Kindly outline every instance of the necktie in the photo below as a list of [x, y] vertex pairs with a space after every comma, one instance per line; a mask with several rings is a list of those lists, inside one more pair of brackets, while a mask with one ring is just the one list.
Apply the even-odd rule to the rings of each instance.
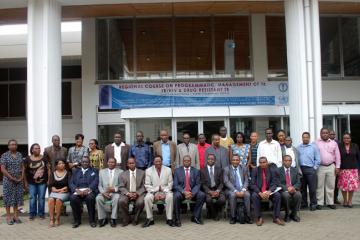
[[235, 189], [239, 191], [241, 190], [240, 181], [240, 180], [237, 173], [237, 168], [234, 168], [235, 183]]
[[189, 168], [186, 168], [185, 179], [185, 191], [190, 192], [190, 181]]
[[160, 170], [156, 169], [158, 175], [160, 178], [161, 172], [161, 168]]
[[110, 170], [109, 175], [110, 175], [109, 178], [109, 187], [112, 187], [113, 183], [113, 170]]
[[214, 177], [213, 166], [211, 166], [210, 169], [210, 176], [211, 184], [211, 188], [215, 187], [216, 184], [215, 183]]
[[262, 169], [262, 186], [261, 191], [264, 192], [265, 192], [267, 188], [266, 173], [266, 169], [264, 169], [266, 168]]
[[291, 185], [291, 181], [289, 169], [286, 169], [286, 187], [290, 187]]
[[130, 184], [130, 192], [136, 192], [136, 184], [135, 173], [133, 172], [131, 173]]

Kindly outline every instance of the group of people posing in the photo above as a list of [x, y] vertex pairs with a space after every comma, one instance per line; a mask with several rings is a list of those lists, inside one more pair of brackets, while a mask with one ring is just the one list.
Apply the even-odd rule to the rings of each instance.
[[[192, 144], [188, 133], [183, 133], [183, 142], [178, 145], [170, 140], [167, 130], [160, 130], [160, 139], [151, 146], [144, 142], [144, 135], [140, 130], [136, 134], [136, 142], [131, 146], [123, 142], [121, 133], [114, 133], [114, 142], [106, 146], [104, 152], [98, 148], [97, 139], [90, 139], [88, 148], [83, 145], [84, 136], [80, 134], [75, 135], [75, 145], [68, 150], [61, 146], [59, 135], [52, 136], [52, 145], [46, 148], [41, 155], [40, 145], [36, 143], [30, 147], [30, 155], [25, 158], [18, 152], [16, 140], [9, 140], [8, 145], [9, 150], [1, 156], [0, 164], [3, 175], [3, 198], [6, 209], [6, 220], [9, 225], [22, 223], [18, 216], [18, 207], [22, 205], [24, 189], [29, 191], [30, 199], [29, 217], [31, 221], [36, 217], [45, 218], [45, 194], [48, 187], [49, 195], [48, 202], [51, 227], [60, 225], [60, 218], [65, 202], [70, 202], [73, 216], [73, 228], [79, 227], [84, 203], [86, 204], [90, 227], [109, 225], [116, 228], [119, 211], [121, 215], [122, 226], [139, 225], [139, 217], [145, 207], [146, 219], [142, 226], [148, 227], [154, 224], [153, 207], [157, 206], [158, 215], [166, 211], [166, 224], [172, 227], [181, 227], [181, 214], [186, 213], [189, 204], [192, 214], [191, 221], [197, 224], [203, 224], [202, 209], [206, 202], [207, 217], [218, 221], [223, 212], [227, 212], [230, 220], [230, 224], [243, 223], [263, 225], [261, 202], [271, 201], [273, 206], [273, 223], [283, 225], [291, 220], [299, 222], [298, 210], [309, 207], [311, 211], [320, 210], [325, 206], [336, 210], [337, 188], [342, 191], [344, 207], [352, 208], [352, 196], [359, 186], [359, 177], [358, 172], [360, 155], [358, 146], [351, 142], [351, 134], [344, 134], [342, 143], [334, 139], [333, 133], [325, 128], [321, 129], [320, 138], [311, 144], [309, 132], [302, 133], [302, 143], [297, 147], [292, 146], [292, 139], [282, 131], [277, 132], [277, 141], [273, 139], [273, 131], [270, 127], [265, 130], [265, 140], [258, 143], [258, 133], [252, 132], [250, 136], [250, 143], [246, 143], [244, 134], [240, 132], [236, 133], [235, 140], [227, 136], [227, 128], [221, 127], [218, 134], [212, 134], [211, 145], [206, 142], [205, 134], [198, 135], [198, 144]], [[283, 205], [285, 212], [284, 218], [280, 218], [280, 210]], [[12, 206], [15, 214], [11, 217], [10, 210]], [[310, 198], [309, 205], [307, 199], [308, 189]], [[98, 221], [94, 220], [97, 211]], [[108, 220], [107, 212], [111, 213]]]

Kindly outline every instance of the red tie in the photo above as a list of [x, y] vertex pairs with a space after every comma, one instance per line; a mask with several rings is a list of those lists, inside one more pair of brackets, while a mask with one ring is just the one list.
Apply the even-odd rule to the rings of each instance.
[[290, 176], [289, 169], [286, 169], [286, 187], [290, 187], [291, 185], [291, 181]]
[[185, 177], [186, 177], [185, 180], [185, 190], [186, 192], [190, 192], [190, 179], [189, 172], [189, 168], [184, 169], [186, 170]]
[[264, 192], [265, 192], [267, 188], [266, 175], [266, 170], [264, 167], [262, 170], [262, 186], [261, 191]]
[[161, 173], [161, 168], [160, 170], [156, 169], [157, 171], [158, 176], [160, 177]]

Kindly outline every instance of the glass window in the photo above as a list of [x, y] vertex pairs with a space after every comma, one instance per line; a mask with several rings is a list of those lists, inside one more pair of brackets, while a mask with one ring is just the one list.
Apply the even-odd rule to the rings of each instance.
[[184, 18], [180, 17], [176, 19], [175, 27], [176, 43], [176, 76], [180, 78], [194, 78], [203, 76], [207, 77], [212, 75], [212, 67], [211, 22], [211, 17], [190, 17]]
[[171, 119], [133, 119], [135, 120], [131, 120], [131, 124], [130, 125], [131, 129], [131, 133], [130, 140], [131, 138], [131, 143], [135, 142], [135, 138], [136, 132], [137, 131], [141, 130], [144, 134], [144, 138], [145, 142], [153, 144], [152, 143], [159, 140], [160, 138], [159, 139], [160, 130], [164, 129], [168, 131], [170, 141], [171, 140], [173, 140], [172, 133], [171, 123]]
[[99, 19], [97, 22], [97, 60], [98, 80], [118, 80], [126, 78], [132, 78], [134, 69], [133, 66], [133, 19]]
[[9, 79], [9, 69], [7, 68], [0, 68], [0, 81], [8, 81]]
[[341, 71], [340, 64], [340, 52], [339, 37], [338, 18], [322, 17], [320, 19], [320, 28], [321, 50], [322, 72], [322, 76], [327, 77], [335, 76], [339, 76]]
[[105, 149], [105, 146], [113, 142], [114, 141], [113, 139], [114, 135], [116, 132], [120, 132], [122, 134], [122, 138], [125, 143], [125, 124], [121, 124], [119, 125], [99, 125], [98, 128], [98, 136], [99, 146], [101, 149]]
[[249, 40], [249, 18], [246, 16], [238, 16], [232, 17], [214, 17], [215, 45], [216, 67], [216, 75], [230, 77], [251, 77], [250, 64], [249, 55], [250, 57]]
[[324, 114], [323, 119], [323, 127], [325, 127], [329, 129], [334, 129], [333, 122], [333, 116], [325, 116]]
[[71, 91], [71, 82], [63, 82], [62, 85], [62, 115], [72, 115], [72, 109], [71, 102], [72, 104]]
[[243, 132], [245, 136], [245, 141], [249, 142], [250, 140], [250, 135], [253, 130], [254, 132], [254, 129], [253, 118], [230, 118], [230, 130], [231, 136], [234, 140], [235, 142], [237, 132]]
[[177, 144], [183, 143], [183, 134], [187, 133], [188, 134], [190, 135], [190, 142], [194, 143], [198, 143], [196, 141], [198, 133], [198, 122], [196, 121], [179, 121], [176, 123], [177, 127]]
[[268, 66], [269, 77], [287, 77], [287, 66], [286, 39], [285, 18], [281, 16], [266, 16], [266, 28], [267, 44]]
[[9, 87], [9, 117], [25, 117], [26, 115], [26, 84], [10, 84]]
[[171, 78], [173, 69], [172, 58], [172, 18], [138, 18], [136, 21], [136, 49], [137, 71], [137, 78]]
[[27, 80], [27, 68], [25, 67], [23, 68], [9, 68], [9, 80], [17, 81], [18, 80]]
[[360, 76], [360, 17], [346, 17], [341, 19], [342, 31], [343, 50], [344, 72], [345, 76]]
[[75, 65], [71, 66], [62, 66], [62, 76], [61, 74], [62, 79], [72, 79], [81, 78], [81, 65]]
[[359, 146], [360, 144], [360, 115], [350, 115], [350, 123], [352, 139], [352, 142], [357, 143]]
[[0, 84], [0, 117], [8, 117], [8, 98], [8, 84]]

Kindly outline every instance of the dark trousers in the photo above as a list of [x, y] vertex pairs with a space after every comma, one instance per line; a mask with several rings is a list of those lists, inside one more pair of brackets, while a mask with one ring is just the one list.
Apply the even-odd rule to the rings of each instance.
[[95, 202], [96, 197], [93, 193], [89, 193], [89, 194], [83, 197], [76, 195], [72, 194], [70, 197], [70, 203], [72, 210], [74, 221], [76, 223], [81, 223], [81, 213], [82, 209], [83, 201], [85, 201], [87, 208], [90, 223], [95, 222], [95, 208], [96, 200]]
[[315, 169], [311, 167], [301, 166], [302, 174], [303, 174], [302, 179], [302, 188], [301, 186], [302, 201], [301, 206], [306, 207], [308, 207], [307, 194], [307, 188], [309, 188], [310, 204], [311, 207], [315, 207], [317, 204], [316, 192], [317, 186], [317, 176], [316, 171]]
[[[193, 195], [193, 197], [191, 200], [196, 202], [195, 205], [193, 212], [193, 216], [199, 219], [201, 219], [201, 212], [203, 205], [205, 201], [206, 195], [202, 191], [198, 191], [196, 195]], [[185, 199], [182, 193], [180, 192], [175, 192], [174, 195], [174, 204], [175, 218], [176, 220], [180, 220], [180, 216], [181, 210], [182, 201]]]
[[[130, 222], [129, 209], [130, 200], [129, 199], [126, 195], [121, 195], [119, 201], [119, 203], [121, 211], [122, 219], [124, 223], [128, 223]], [[136, 199], [134, 207], [135, 207], [136, 211], [134, 218], [134, 222], [138, 222], [139, 218], [140, 215], [143, 210], [144, 206], [144, 195], [141, 195]]]
[[296, 216], [298, 211], [300, 207], [302, 196], [300, 192], [298, 191], [297, 191], [293, 194], [288, 193], [290, 192], [282, 192], [281, 195], [282, 199], [282, 203], [285, 209], [285, 214], [288, 215], [291, 210], [291, 216]]
[[339, 191], [338, 184], [338, 176], [336, 176], [335, 184], [334, 195], [334, 203], [338, 201], [338, 195]]
[[206, 196], [206, 206], [209, 212], [211, 218], [215, 218], [218, 217], [219, 213], [225, 204], [226, 202], [225, 196], [223, 192], [220, 192], [219, 196], [214, 203], [213, 199], [214, 200], [208, 193]]
[[[275, 192], [270, 196], [269, 200], [272, 201], [273, 205], [273, 219], [279, 218], [280, 214], [281, 200], [281, 196], [279, 192]], [[255, 217], [257, 219], [261, 217], [261, 202], [262, 200], [259, 194], [255, 192], [253, 192], [251, 196], [252, 201], [254, 209]]]
[[[236, 196], [234, 192], [232, 192], [228, 191], [227, 194], [228, 201], [230, 208], [230, 214], [232, 219], [236, 218], [237, 214], [236, 215], [239, 205], [237, 201], [238, 198]], [[250, 218], [250, 193], [247, 191], [246, 191], [243, 198], [244, 205], [246, 209], [246, 216]]]

